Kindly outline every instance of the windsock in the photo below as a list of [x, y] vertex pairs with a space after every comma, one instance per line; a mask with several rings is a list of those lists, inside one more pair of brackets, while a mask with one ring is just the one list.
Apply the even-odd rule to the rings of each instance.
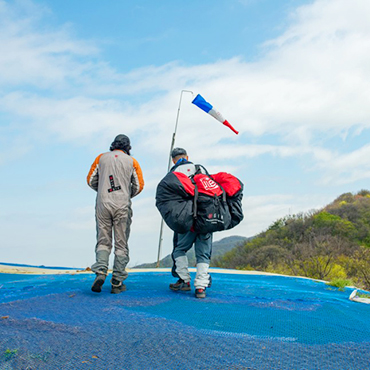
[[204, 111], [212, 116], [220, 122], [231, 129], [231, 130], [237, 134], [240, 133], [234, 129], [230, 123], [226, 120], [224, 118], [217, 110], [215, 110], [213, 106], [209, 103], [199, 94], [194, 98], [195, 99], [191, 102], [194, 104]]

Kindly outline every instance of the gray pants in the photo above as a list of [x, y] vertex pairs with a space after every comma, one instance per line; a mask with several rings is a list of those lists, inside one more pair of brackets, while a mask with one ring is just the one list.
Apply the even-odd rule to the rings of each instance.
[[204, 288], [208, 287], [210, 280], [210, 276], [208, 273], [212, 249], [212, 233], [200, 234], [190, 231], [184, 234], [174, 233], [174, 249], [172, 254], [172, 258], [174, 262], [172, 270], [172, 274], [173, 276], [181, 279], [186, 282], [190, 282], [190, 275], [188, 269], [188, 261], [186, 253], [194, 244], [195, 248], [196, 262], [197, 271], [194, 283], [195, 288]]
[[132, 216], [132, 211], [130, 206], [121, 207], [117, 209], [108, 204], [100, 204], [96, 206], [96, 216], [97, 242], [95, 250], [96, 254], [96, 263], [93, 264], [91, 268], [93, 272], [101, 274], [107, 275], [109, 262], [109, 257], [112, 250], [112, 231], [114, 231], [114, 254], [115, 254], [112, 277], [120, 282], [126, 279], [128, 274], [125, 269], [129, 261], [129, 256], [128, 241]]

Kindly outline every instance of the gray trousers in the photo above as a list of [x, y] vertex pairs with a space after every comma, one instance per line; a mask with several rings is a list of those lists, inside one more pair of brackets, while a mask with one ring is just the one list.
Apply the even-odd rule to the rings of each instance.
[[172, 258], [174, 262], [172, 270], [172, 274], [173, 276], [181, 279], [186, 282], [190, 282], [190, 276], [188, 268], [188, 261], [186, 253], [194, 244], [195, 248], [196, 262], [197, 271], [194, 283], [195, 288], [204, 288], [208, 287], [210, 280], [210, 276], [208, 273], [212, 249], [212, 233], [201, 234], [190, 231], [184, 234], [174, 233], [174, 248], [172, 254]]
[[112, 250], [112, 230], [114, 233], [114, 254], [115, 254], [112, 277], [120, 282], [126, 279], [128, 274], [125, 269], [129, 261], [129, 256], [128, 241], [132, 219], [132, 211], [130, 206], [116, 208], [108, 204], [100, 204], [96, 206], [96, 216], [97, 242], [95, 250], [96, 256], [96, 261], [91, 268], [93, 272], [106, 275], [108, 274], [109, 257]]

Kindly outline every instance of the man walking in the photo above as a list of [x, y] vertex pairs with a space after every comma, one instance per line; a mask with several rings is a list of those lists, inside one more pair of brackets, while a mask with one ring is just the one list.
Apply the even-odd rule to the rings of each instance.
[[[212, 233], [203, 234], [189, 231], [183, 234], [174, 233], [172, 258], [174, 263], [171, 274], [179, 280], [175, 283], [170, 285], [170, 289], [174, 291], [190, 291], [190, 275], [188, 269], [188, 260], [186, 254], [194, 244], [195, 248], [196, 262], [196, 277], [194, 282], [195, 290], [195, 296], [198, 298], [206, 298], [206, 288], [211, 286], [211, 277], [208, 272], [210, 262], [212, 247]], [[188, 160], [188, 156], [186, 150], [182, 148], [174, 148], [171, 154], [172, 160], [174, 164], [170, 171], [175, 172], [180, 172], [190, 177], [194, 176], [196, 169], [195, 165]]]
[[131, 199], [143, 190], [144, 182], [141, 169], [138, 162], [130, 154], [131, 146], [128, 136], [120, 134], [116, 137], [110, 147], [110, 151], [99, 155], [92, 165], [87, 178], [88, 185], [97, 192], [96, 205], [96, 226], [97, 230], [96, 261], [91, 268], [96, 275], [91, 289], [95, 292], [100, 292], [106, 278], [108, 270], [109, 258], [112, 248], [112, 231], [114, 231], [114, 251], [115, 255], [111, 282], [112, 286], [111, 293], [117, 294], [127, 290], [123, 282], [127, 277], [126, 266], [129, 261], [128, 241], [132, 216]]

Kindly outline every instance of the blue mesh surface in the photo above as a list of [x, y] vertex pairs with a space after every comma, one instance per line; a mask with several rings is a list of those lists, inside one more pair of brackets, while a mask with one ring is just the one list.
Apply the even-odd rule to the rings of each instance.
[[168, 284], [174, 280], [169, 273], [131, 273], [126, 282], [128, 291], [118, 295], [110, 295], [110, 285], [107, 281], [101, 294], [89, 291], [94, 275], [16, 275], [0, 274], [0, 370], [11, 369], [252, 369], [280, 370], [307, 369], [323, 370], [370, 369], [370, 306], [349, 301], [350, 289], [342, 292], [311, 280], [285, 277], [225, 274], [213, 274], [213, 287], [207, 290], [207, 299], [194, 299], [193, 293], [175, 293], [168, 290]]

